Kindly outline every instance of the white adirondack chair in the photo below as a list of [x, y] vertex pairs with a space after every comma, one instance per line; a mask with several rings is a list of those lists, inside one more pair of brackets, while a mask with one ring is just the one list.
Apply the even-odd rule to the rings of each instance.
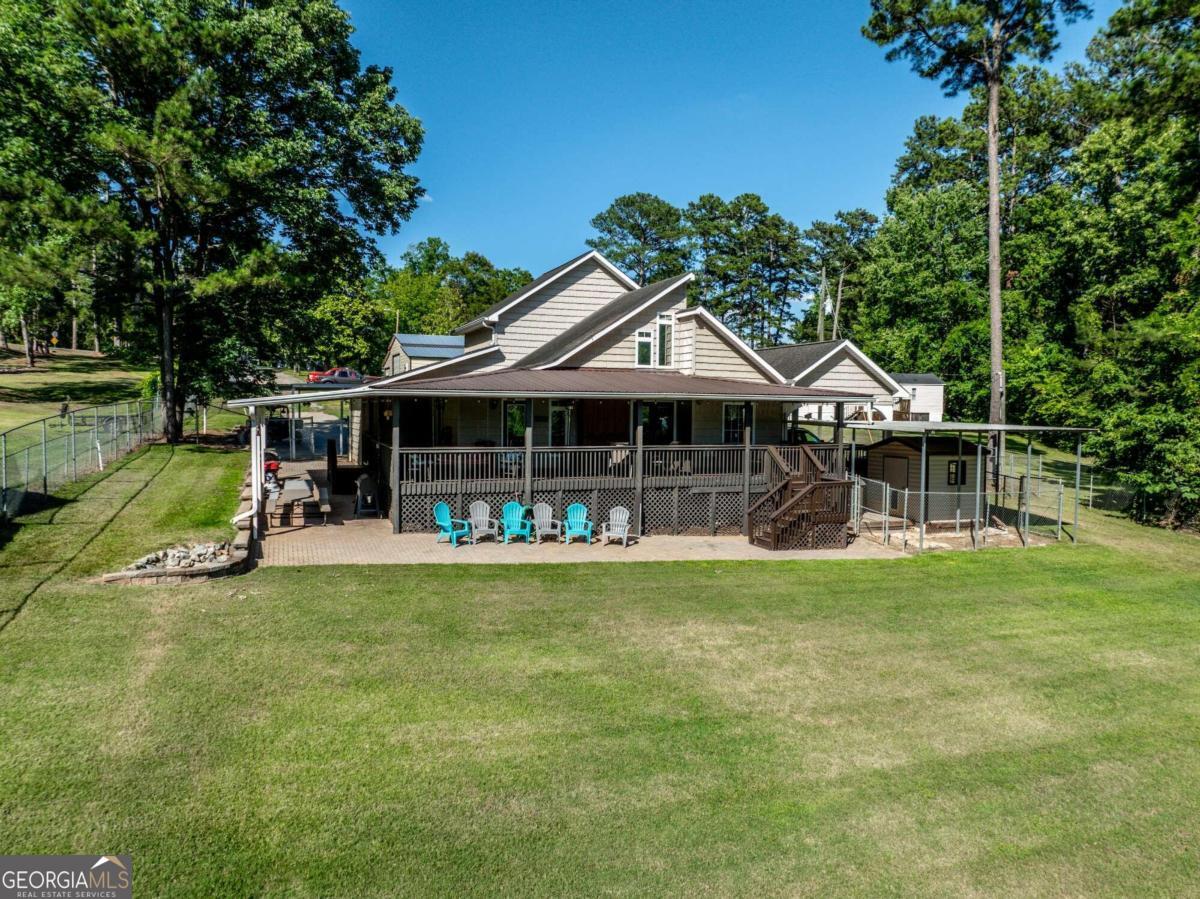
[[533, 520], [536, 542], [540, 543], [545, 536], [552, 536], [557, 540], [561, 539], [562, 529], [561, 521], [552, 518], [553, 512], [552, 508], [546, 503], [538, 503], [533, 506]]
[[498, 540], [499, 526], [497, 520], [490, 516], [490, 507], [488, 503], [483, 501], [472, 502], [469, 508], [469, 521], [471, 528], [471, 544], [476, 544], [480, 536], [489, 534]]
[[627, 548], [630, 532], [630, 511], [624, 507], [617, 506], [610, 509], [609, 520], [601, 525], [601, 539], [604, 544], [615, 539], [620, 539]]

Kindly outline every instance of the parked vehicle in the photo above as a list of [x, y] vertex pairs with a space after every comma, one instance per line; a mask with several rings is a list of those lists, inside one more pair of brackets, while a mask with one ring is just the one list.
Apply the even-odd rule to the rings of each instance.
[[363, 381], [362, 375], [353, 369], [343, 367], [335, 368], [324, 371], [313, 371], [309, 373], [307, 379], [309, 383], [350, 384], [357, 384]]

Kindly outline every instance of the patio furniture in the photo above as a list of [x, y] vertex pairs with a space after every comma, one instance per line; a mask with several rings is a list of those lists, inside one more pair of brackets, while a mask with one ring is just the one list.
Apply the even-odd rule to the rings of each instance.
[[472, 545], [476, 544], [479, 537], [491, 534], [495, 540], [499, 540], [499, 522], [490, 516], [490, 505], [484, 501], [474, 501], [469, 508], [469, 521], [471, 529], [471, 541]]
[[574, 537], [580, 536], [585, 538], [587, 543], [592, 543], [593, 524], [588, 518], [588, 511], [586, 505], [575, 503], [568, 506], [563, 524], [563, 542], [570, 543]]
[[605, 543], [615, 539], [620, 539], [624, 546], [628, 547], [628, 540], [630, 533], [630, 510], [624, 507], [618, 506], [610, 508], [609, 520], [601, 525], [601, 540]]
[[508, 544], [512, 536], [523, 536], [526, 543], [529, 543], [532, 531], [532, 523], [525, 518], [525, 506], [518, 501], [510, 501], [503, 506], [502, 513], [502, 521], [504, 532], [504, 543]]
[[380, 511], [377, 488], [373, 479], [369, 474], [363, 473], [356, 479], [356, 494], [354, 515], [357, 519], [363, 512], [373, 512], [378, 518]]
[[535, 532], [536, 542], [540, 543], [545, 536], [553, 536], [556, 540], [560, 540], [562, 535], [562, 522], [552, 518], [553, 510], [547, 503], [538, 503], [533, 506], [533, 521]]
[[460, 537], [467, 537], [470, 533], [470, 526], [467, 521], [451, 517], [449, 506], [444, 502], [439, 502], [434, 505], [434, 517], [439, 529], [436, 541], [440, 542], [442, 536], [446, 536], [454, 547]]

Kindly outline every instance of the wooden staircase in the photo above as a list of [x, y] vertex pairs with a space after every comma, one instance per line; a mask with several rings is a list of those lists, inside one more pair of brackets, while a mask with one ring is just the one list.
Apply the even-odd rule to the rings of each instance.
[[768, 492], [753, 504], [747, 512], [746, 532], [751, 543], [770, 550], [845, 548], [848, 544], [852, 482], [829, 469], [808, 446], [767, 448], [766, 466]]

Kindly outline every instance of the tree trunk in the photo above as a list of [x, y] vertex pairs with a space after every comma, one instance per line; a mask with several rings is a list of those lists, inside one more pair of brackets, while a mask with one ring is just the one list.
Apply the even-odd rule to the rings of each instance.
[[2, 326], [0, 326], [0, 347], [7, 351], [9, 347], [8, 342], [7, 334], [4, 330]]
[[27, 365], [33, 367], [35, 363], [32, 343], [26, 318], [23, 313], [20, 317], [20, 324], [23, 344]]
[[987, 134], [988, 169], [988, 279], [989, 297], [991, 386], [989, 422], [996, 424], [1005, 422], [1005, 377], [1003, 359], [1000, 235], [1000, 179], [998, 153], [999, 135], [998, 119], [999, 115], [1000, 81], [999, 66], [997, 65], [988, 81], [988, 111]]
[[161, 400], [163, 412], [163, 434], [168, 443], [179, 443], [182, 436], [182, 425], [180, 412], [176, 397], [175, 372], [175, 357], [173, 343], [173, 309], [167, 290], [160, 284], [156, 284], [154, 289], [156, 309], [158, 313], [158, 327], [160, 338], [160, 378]]
[[76, 315], [72, 315], [71, 322], [71, 350], [78, 350], [78, 318]]
[[100, 337], [100, 323], [98, 317], [94, 316], [93, 327], [93, 348], [95, 353], [99, 354], [101, 350]]

